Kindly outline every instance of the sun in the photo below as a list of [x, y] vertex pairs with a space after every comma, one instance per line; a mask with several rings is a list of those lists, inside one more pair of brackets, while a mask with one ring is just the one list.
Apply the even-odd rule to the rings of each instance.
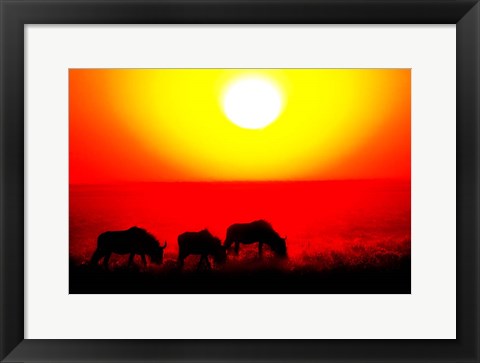
[[248, 129], [260, 129], [267, 126], [277, 119], [282, 110], [282, 100], [281, 93], [275, 85], [267, 80], [258, 78], [248, 78], [239, 80], [230, 85], [224, 94], [223, 101], [223, 110], [229, 120], [240, 127]]

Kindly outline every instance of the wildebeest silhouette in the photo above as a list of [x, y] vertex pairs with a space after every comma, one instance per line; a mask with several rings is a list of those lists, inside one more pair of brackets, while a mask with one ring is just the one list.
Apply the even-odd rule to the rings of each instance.
[[235, 254], [238, 255], [240, 243], [249, 244], [258, 243], [258, 250], [259, 256], [262, 256], [262, 250], [263, 244], [269, 245], [273, 252], [277, 255], [282, 257], [286, 257], [286, 238], [281, 238], [268, 222], [262, 220], [259, 220], [248, 223], [243, 223], [233, 224], [227, 229], [226, 238], [224, 245], [228, 250], [234, 242], [235, 246]]
[[221, 240], [213, 235], [206, 229], [198, 232], [185, 232], [179, 235], [178, 240], [179, 251], [178, 258], [178, 267], [182, 268], [186, 257], [190, 255], [202, 255], [196, 270], [199, 270], [205, 264], [207, 269], [212, 269], [208, 257], [209, 255], [213, 256], [214, 261], [220, 264], [226, 262], [226, 253], [225, 249], [221, 244]]
[[92, 265], [97, 265], [99, 260], [103, 257], [103, 264], [107, 269], [109, 259], [112, 253], [119, 254], [130, 254], [128, 265], [130, 266], [136, 254], [140, 255], [145, 268], [147, 264], [145, 255], [149, 256], [152, 262], [159, 264], [163, 263], [163, 253], [168, 243], [165, 241], [164, 246], [160, 246], [155, 237], [144, 229], [134, 226], [127, 230], [117, 231], [108, 231], [100, 234], [97, 240], [97, 248], [90, 261]]

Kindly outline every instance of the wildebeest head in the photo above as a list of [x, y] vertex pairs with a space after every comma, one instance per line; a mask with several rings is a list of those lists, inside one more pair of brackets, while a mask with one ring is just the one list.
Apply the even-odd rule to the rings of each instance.
[[154, 249], [152, 253], [150, 256], [152, 262], [158, 264], [162, 264], [163, 262], [164, 249], [167, 247], [167, 243], [168, 242], [164, 241], [164, 245], [162, 246], [159, 245], [158, 240], [156, 246]]
[[216, 263], [221, 264], [225, 263], [227, 258], [226, 251], [226, 247], [225, 247], [221, 245], [221, 240], [215, 237], [213, 237], [215, 242], [216, 247], [215, 252], [213, 255], [213, 257]]
[[287, 256], [286, 243], [286, 237], [284, 238], [278, 237], [275, 242], [272, 246], [273, 251], [280, 257], [285, 257]]
[[152, 234], [148, 233], [145, 229], [141, 228], [135, 226], [130, 228], [129, 231], [133, 234], [133, 238], [137, 241], [141, 243], [145, 246], [146, 254], [148, 254], [152, 262], [159, 264], [163, 263], [163, 258], [164, 250], [167, 246], [167, 242], [165, 241], [163, 246], [161, 246], [156, 238]]

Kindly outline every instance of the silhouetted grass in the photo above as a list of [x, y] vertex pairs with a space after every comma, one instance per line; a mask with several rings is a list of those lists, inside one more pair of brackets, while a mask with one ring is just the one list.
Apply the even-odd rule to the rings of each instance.
[[[70, 261], [70, 293], [135, 293], [140, 294], [173, 293], [207, 293], [211, 294], [254, 293], [270, 294], [275, 293], [289, 293], [358, 294], [408, 294], [411, 290], [411, 267], [410, 256], [390, 253], [380, 256], [374, 254], [369, 260], [357, 260], [353, 263], [340, 254], [331, 253], [327, 256], [312, 256], [301, 261], [280, 260], [267, 255], [263, 258], [243, 256], [232, 258], [223, 266], [216, 266], [210, 271], [196, 271], [196, 258], [191, 258], [185, 269], [179, 271], [173, 259], [167, 259], [162, 266], [149, 265], [146, 269], [137, 265], [130, 267], [118, 262], [107, 270], [100, 266], [91, 266]], [[369, 254], [361, 251], [362, 256]]]

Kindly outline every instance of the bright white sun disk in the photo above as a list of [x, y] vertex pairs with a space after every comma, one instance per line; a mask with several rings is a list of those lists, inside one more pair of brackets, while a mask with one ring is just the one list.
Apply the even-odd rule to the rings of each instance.
[[223, 99], [223, 108], [226, 115], [230, 121], [241, 127], [251, 129], [259, 129], [265, 127], [277, 119], [282, 109], [282, 100], [279, 90], [271, 83], [262, 79], [243, 79], [232, 84], [227, 90]]

